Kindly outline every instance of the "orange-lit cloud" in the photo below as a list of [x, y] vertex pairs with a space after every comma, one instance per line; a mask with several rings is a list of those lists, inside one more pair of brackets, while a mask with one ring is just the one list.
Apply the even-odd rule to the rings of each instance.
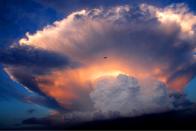
[[181, 91], [183, 88], [184, 87], [187, 85], [190, 79], [190, 76], [184, 75], [179, 77], [178, 77], [173, 81], [170, 83], [169, 84], [169, 85], [178, 91]]
[[[60, 70], [55, 71], [50, 74], [40, 76], [36, 78], [36, 80], [41, 90], [48, 95], [56, 99], [60, 104], [66, 108], [70, 108], [74, 105], [71, 104], [76, 100], [82, 103], [84, 103], [83, 98], [82, 100], [83, 95], [87, 95], [84, 97], [88, 97], [88, 92], [92, 91], [97, 81], [98, 80], [103, 77], [111, 77], [115, 78], [116, 77], [120, 74], [122, 74], [135, 77], [138, 79], [153, 78], [161, 81], [166, 84], [167, 84], [167, 77], [163, 74], [159, 68], [157, 68], [151, 71], [149, 71], [142, 69], [137, 69], [134, 64], [132, 67], [126, 66], [126, 62], [115, 60], [114, 61], [108, 60], [110, 62], [106, 62], [108, 61], [104, 59], [94, 63], [92, 63], [87, 66], [82, 67], [74, 69], [70, 69]], [[81, 92], [86, 92], [86, 94], [81, 94]], [[182, 86], [177, 87], [182, 89]]]

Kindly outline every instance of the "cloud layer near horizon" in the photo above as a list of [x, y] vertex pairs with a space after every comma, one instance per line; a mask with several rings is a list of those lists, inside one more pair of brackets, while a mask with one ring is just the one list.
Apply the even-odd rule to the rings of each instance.
[[[147, 112], [154, 111], [154, 102], [160, 100], [167, 100], [168, 95], [163, 95], [166, 88], [160, 85], [165, 84], [170, 89], [180, 90], [186, 85], [188, 81], [194, 77], [196, 72], [195, 59], [192, 54], [195, 50], [195, 32], [196, 16], [188, 10], [184, 4], [172, 5], [164, 8], [160, 8], [150, 5], [142, 4], [137, 7], [132, 7], [127, 5], [123, 6], [117, 6], [110, 8], [99, 8], [88, 10], [83, 10], [72, 13], [62, 20], [54, 22], [54, 25], [49, 25], [34, 34], [27, 33], [26, 37], [20, 39], [18, 45], [14, 45], [7, 50], [0, 53], [0, 62], [3, 63], [6, 71], [13, 79], [29, 89], [49, 99], [55, 100], [59, 105], [65, 109], [76, 110], [89, 110], [99, 104], [99, 91], [103, 88], [110, 93], [104, 95], [103, 106], [98, 106], [101, 111], [108, 111], [114, 107], [132, 111], [133, 106], [128, 102], [128, 107], [124, 108], [119, 104], [112, 103], [113, 97], [109, 95], [113, 91], [119, 91], [127, 85], [121, 85], [116, 88], [107, 89], [103, 87], [113, 86], [113, 82], [109, 80], [101, 87], [96, 85], [97, 80], [101, 77], [108, 76], [116, 77], [120, 74], [138, 79], [152, 78], [163, 84], [156, 86], [155, 90], [160, 88], [162, 93], [154, 91], [154, 86], [148, 86], [150, 95], [142, 94], [138, 95], [138, 100], [148, 100], [150, 107], [141, 110], [153, 109]], [[120, 101], [119, 103], [125, 102], [132, 97], [131, 93], [125, 94], [114, 100]], [[159, 105], [157, 105], [159, 109], [155, 108], [156, 112], [166, 108]], [[152, 99], [152, 94], [156, 97]], [[113, 104], [104, 104], [109, 102]]]

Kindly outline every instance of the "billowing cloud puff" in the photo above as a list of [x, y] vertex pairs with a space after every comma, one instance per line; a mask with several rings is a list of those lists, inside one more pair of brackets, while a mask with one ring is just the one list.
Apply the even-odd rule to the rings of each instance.
[[164, 25], [173, 24], [177, 24], [180, 28], [184, 36], [185, 35], [193, 35], [195, 33], [196, 17], [195, 15], [189, 12], [189, 10], [185, 4], [179, 4], [175, 5], [175, 4], [169, 6], [163, 9], [162, 9], [152, 6], [144, 4], [143, 4], [140, 6], [141, 10], [149, 12], [150, 14], [155, 16], [158, 20], [159, 21]]
[[121, 116], [122, 115], [127, 116], [132, 116], [144, 114], [148, 113], [166, 111], [172, 109], [172, 102], [170, 98], [168, 93], [167, 88], [164, 84], [158, 81], [154, 80], [149, 80], [138, 81], [138, 79], [124, 75], [120, 74], [115, 78], [103, 78], [97, 82], [95, 87], [94, 89], [90, 94], [90, 96], [94, 104], [95, 109], [99, 110], [104, 113], [113, 112], [119, 112]]
[[[31, 90], [38, 93], [43, 96], [54, 100], [65, 109], [78, 110], [88, 110], [94, 107], [104, 112], [111, 110], [118, 110], [125, 107], [126, 111], [121, 112], [124, 114], [133, 113], [136, 108], [138, 114], [144, 110], [148, 112], [156, 110], [165, 110], [170, 107], [166, 87], [181, 90], [196, 73], [195, 60], [193, 54], [195, 50], [195, 15], [189, 11], [185, 5], [179, 5], [163, 8], [143, 4], [137, 7], [132, 7], [128, 5], [111, 7], [112, 8], [98, 8], [78, 11], [72, 13], [62, 20], [56, 21], [53, 25], [49, 25], [33, 34], [26, 33], [26, 37], [20, 39], [16, 47], [10, 47], [11, 57], [6, 52], [2, 54], [6, 56], [6, 60], [0, 55], [1, 62], [5, 64], [5, 71], [15, 80]], [[138, 79], [145, 79], [151, 78], [156, 80], [147, 86], [138, 84]], [[112, 80], [97, 82], [98, 79], [106, 76], [110, 76], [114, 77], [118, 76], [116, 80]], [[98, 98], [102, 91], [104, 100]], [[25, 49], [23, 47], [34, 49], [29, 52]], [[142, 108], [138, 110], [138, 104], [143, 104]], [[128, 99], [133, 99], [138, 102], [129, 102]], [[165, 103], [161, 106], [158, 102]], [[19, 59], [22, 55], [24, 59]], [[107, 104], [110, 99], [111, 103]], [[118, 94], [113, 96], [116, 92]], [[137, 78], [136, 80], [131, 77]]]

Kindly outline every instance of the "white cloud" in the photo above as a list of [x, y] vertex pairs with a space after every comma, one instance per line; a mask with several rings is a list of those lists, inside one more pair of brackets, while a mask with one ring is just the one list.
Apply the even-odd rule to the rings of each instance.
[[110, 112], [118, 112], [123, 116], [135, 116], [144, 114], [148, 113], [152, 113], [166, 111], [171, 110], [173, 106], [168, 94], [167, 89], [167, 87], [162, 83], [158, 81], [149, 79], [147, 80], [139, 80], [136, 78], [121, 74], [114, 78], [103, 78], [100, 80], [98, 80], [95, 86], [93, 91], [89, 94], [94, 104], [95, 109], [100, 111], [106, 114]]
[[170, 27], [175, 24], [176, 24], [180, 27], [183, 34], [183, 38], [187, 38], [187, 36], [193, 35], [195, 34], [195, 30], [194, 28], [196, 25], [196, 16], [192, 13], [191, 13], [186, 5], [182, 3], [183, 4], [173, 4], [164, 8], [160, 8], [153, 6], [145, 4], [143, 4], [139, 7], [145, 12], [146, 12], [150, 13], [153, 16], [157, 18], [164, 26], [170, 26]]

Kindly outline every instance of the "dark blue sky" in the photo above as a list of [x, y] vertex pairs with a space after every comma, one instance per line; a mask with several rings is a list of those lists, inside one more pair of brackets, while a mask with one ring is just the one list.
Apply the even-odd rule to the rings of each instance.
[[[40, 29], [45, 26], [63, 18], [68, 14], [73, 11], [82, 9], [83, 8], [91, 8], [103, 6], [109, 6], [118, 5], [131, 4], [135, 5], [143, 2], [153, 4], [153, 5], [164, 6], [174, 3], [179, 3], [181, 2], [186, 3], [192, 12], [196, 12], [196, 1], [194, 0], [133, 0], [1, 0], [0, 3], [0, 49], [3, 49], [14, 43], [19, 39], [24, 36], [26, 32], [34, 33], [36, 30]], [[0, 69], [0, 124], [3, 124], [4, 126], [18, 124], [17, 121], [27, 118], [31, 116], [37, 116], [41, 117], [49, 114], [50, 109], [34, 104], [27, 103], [19, 100], [22, 97], [24, 97], [24, 94], [31, 94], [20, 85], [9, 78], [7, 74], [3, 71], [3, 67], [1, 64]], [[29, 109], [36, 109], [35, 113], [31, 114], [27, 114]], [[196, 86], [195, 81], [192, 82], [191, 87]]]

